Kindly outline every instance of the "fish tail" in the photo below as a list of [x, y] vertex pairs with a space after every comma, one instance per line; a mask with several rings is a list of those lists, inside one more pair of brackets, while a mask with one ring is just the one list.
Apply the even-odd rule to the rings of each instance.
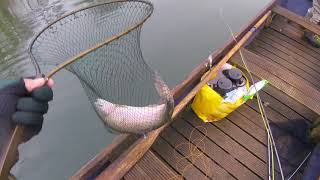
[[173, 102], [173, 96], [170, 89], [162, 79], [158, 73], [156, 72], [155, 71], [154, 78], [154, 84], [157, 91], [160, 97], [167, 102]]
[[105, 100], [98, 98], [94, 104], [100, 115], [100, 113], [107, 114], [108, 114], [114, 111], [116, 107], [115, 105]]
[[154, 84], [157, 91], [161, 98], [162, 103], [166, 103], [166, 112], [164, 113], [165, 117], [163, 117], [163, 121], [164, 120], [167, 122], [171, 121], [171, 115], [173, 114], [174, 104], [174, 99], [172, 93], [170, 89], [165, 83], [157, 72], [155, 72], [154, 79], [155, 83]]

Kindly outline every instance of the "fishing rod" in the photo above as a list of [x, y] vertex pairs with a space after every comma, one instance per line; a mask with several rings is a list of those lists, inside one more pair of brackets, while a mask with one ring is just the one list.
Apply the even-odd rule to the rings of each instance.
[[[277, 161], [279, 167], [282, 180], [285, 180], [284, 175], [281, 164], [279, 155], [273, 136], [270, 126], [268, 118], [264, 108], [258, 91], [255, 85], [254, 87], [256, 90], [258, 104], [260, 113], [266, 129], [267, 135], [267, 143], [268, 165], [269, 163], [268, 172], [268, 176], [269, 180], [274, 180], [275, 178], [274, 171], [275, 167], [273, 159], [273, 156], [274, 150], [276, 155]], [[233, 39], [233, 40], [237, 42], [237, 40], [231, 27], [226, 21], [223, 15], [223, 11], [221, 8], [219, 12], [220, 17], [230, 33]], [[242, 52], [240, 48], [239, 51], [240, 56], [245, 68], [249, 75], [250, 79], [251, 80], [253, 84], [255, 84], [252, 74], [249, 68], [248, 67]]]

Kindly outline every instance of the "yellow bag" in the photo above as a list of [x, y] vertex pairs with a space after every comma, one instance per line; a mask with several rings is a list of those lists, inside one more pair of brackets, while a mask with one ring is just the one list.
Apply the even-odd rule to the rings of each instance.
[[[213, 90], [210, 86], [206, 84], [197, 94], [194, 99], [191, 107], [198, 117], [205, 122], [211, 122], [220, 120], [224, 118], [229, 114], [240, 106], [245, 102], [242, 98], [238, 99], [235, 103], [225, 102], [223, 102], [223, 97], [217, 92]], [[246, 77], [245, 77], [247, 81], [246, 82], [246, 88], [249, 89], [249, 83]], [[215, 77], [211, 78], [214, 79]]]

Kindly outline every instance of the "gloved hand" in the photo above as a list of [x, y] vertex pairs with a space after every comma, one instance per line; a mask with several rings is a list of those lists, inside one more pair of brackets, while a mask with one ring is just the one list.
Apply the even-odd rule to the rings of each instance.
[[14, 81], [10, 80], [4, 80], [0, 81], [0, 147], [5, 147], [6, 144], [16, 124], [21, 124], [26, 126], [26, 133], [24, 139], [26, 141], [36, 134], [41, 130], [43, 119], [43, 115], [47, 113], [48, 107], [48, 102], [52, 100], [53, 96], [52, 87], [54, 82], [50, 79], [47, 83], [44, 78], [39, 78], [37, 79], [22, 79]]

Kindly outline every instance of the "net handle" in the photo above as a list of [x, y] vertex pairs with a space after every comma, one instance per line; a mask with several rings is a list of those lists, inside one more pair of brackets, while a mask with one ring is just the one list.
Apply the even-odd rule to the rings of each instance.
[[78, 60], [86, 55], [91, 52], [125, 35], [129, 33], [134, 30], [140, 26], [152, 15], [153, 11], [153, 4], [150, 2], [146, 0], [116, 0], [114, 1], [97, 4], [80, 9], [67, 14], [59, 18], [51, 23], [39, 32], [32, 41], [28, 49], [28, 52], [32, 62], [34, 64], [36, 72], [36, 76], [41, 76], [41, 70], [39, 65], [32, 53], [32, 47], [35, 42], [40, 35], [46, 30], [59, 21], [65, 18], [78, 12], [98, 6], [122, 2], [139, 2], [143, 3], [148, 4], [151, 8], [150, 12], [139, 22], [128, 28], [127, 30], [123, 31], [116, 35], [112, 37], [106, 39], [102, 42], [92, 47], [81, 52], [77, 55], [71, 58], [60, 64], [51, 70], [46, 76], [47, 78], [51, 78], [53, 76], [58, 72], [67, 66]]

